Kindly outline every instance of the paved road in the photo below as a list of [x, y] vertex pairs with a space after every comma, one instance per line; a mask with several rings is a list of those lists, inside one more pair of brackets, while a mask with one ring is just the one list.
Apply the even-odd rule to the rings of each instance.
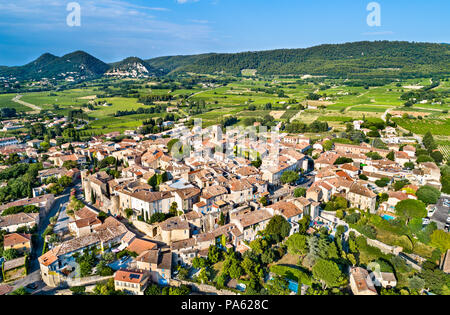
[[68, 229], [68, 224], [70, 219], [68, 215], [66, 210], [67, 206], [66, 204], [62, 206], [60, 213], [58, 217], [57, 223], [55, 224], [54, 231], [56, 233], [62, 232]]
[[[67, 204], [70, 198], [70, 191], [73, 187], [68, 187], [63, 193], [63, 194], [55, 198], [55, 202], [47, 215], [41, 222], [38, 229], [37, 234], [39, 235], [37, 240], [33, 248], [31, 256], [30, 255], [29, 274], [25, 278], [21, 279], [10, 284], [14, 289], [27, 286], [29, 284], [35, 283], [39, 287], [32, 293], [34, 294], [47, 287], [42, 280], [40, 273], [40, 268], [38, 258], [41, 254], [43, 249], [44, 242], [42, 236], [43, 233], [49, 224], [51, 217], [55, 216], [59, 209]], [[82, 186], [79, 182], [74, 186], [78, 189]]]
[[25, 102], [21, 100], [22, 95], [18, 95], [12, 99], [12, 101], [28, 107], [32, 109], [34, 113], [38, 113], [43, 109], [33, 104]]

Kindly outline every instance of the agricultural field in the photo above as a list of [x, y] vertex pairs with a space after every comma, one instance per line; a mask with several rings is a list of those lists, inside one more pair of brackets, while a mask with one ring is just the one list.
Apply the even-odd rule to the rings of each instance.
[[[238, 125], [246, 125], [253, 119], [259, 119], [270, 116], [277, 122], [287, 123], [294, 118], [308, 124], [316, 120], [325, 121], [333, 128], [344, 129], [346, 123], [356, 119], [369, 118], [380, 118], [388, 110], [401, 113], [405, 112], [418, 116], [417, 112], [427, 119], [420, 121], [416, 120], [412, 121], [396, 118], [401, 127], [423, 135], [429, 127], [436, 136], [448, 136], [448, 115], [443, 113], [450, 108], [446, 99], [442, 105], [426, 103], [417, 104], [409, 108], [403, 106], [404, 102], [400, 97], [405, 91], [415, 91], [418, 87], [430, 85], [430, 79], [419, 79], [407, 80], [374, 87], [350, 86], [343, 80], [320, 78], [312, 80], [304, 80], [296, 78], [262, 77], [250, 71], [251, 77], [233, 79], [230, 83], [218, 84], [208, 87], [197, 84], [188, 89], [181, 86], [182, 79], [170, 85], [181, 88], [154, 87], [158, 82], [146, 81], [121, 80], [117, 79], [96, 81], [77, 88], [62, 91], [22, 93], [22, 100], [59, 115], [67, 115], [69, 111], [82, 109], [91, 119], [88, 129], [93, 132], [123, 130], [140, 126], [143, 120], [154, 117], [164, 117], [165, 113], [133, 115], [114, 117], [118, 111], [134, 110], [151, 107], [138, 102], [138, 96], [159, 96], [170, 95], [174, 98], [170, 101], [156, 101], [154, 105], [174, 106], [178, 107], [178, 117], [201, 118], [205, 127], [219, 123], [225, 116], [236, 116]], [[29, 111], [29, 108], [11, 101], [13, 94], [0, 95], [0, 107], [12, 107], [21, 112]], [[440, 91], [450, 91], [450, 83], [444, 80], [435, 90]], [[309, 94], [318, 94], [327, 100], [308, 100]], [[121, 86], [131, 84], [134, 95], [122, 95], [128, 90]], [[88, 109], [87, 104], [92, 101], [107, 105], [94, 104], [94, 109]], [[208, 79], [220, 79], [220, 76], [208, 76]], [[302, 106], [309, 106], [309, 109], [302, 110]], [[195, 110], [201, 102], [200, 111]]]
[[58, 105], [62, 109], [78, 109], [84, 104], [88, 103], [89, 100], [85, 99], [81, 99], [84, 97], [96, 95], [97, 92], [92, 89], [75, 89], [73, 90], [68, 90], [61, 92], [39, 92], [23, 94], [21, 99], [26, 102], [33, 104], [45, 110], [55, 111], [54, 105]]
[[446, 160], [450, 160], [450, 141], [438, 141], [440, 140], [436, 141], [437, 145], [438, 145], [438, 149], [443, 155]]
[[434, 135], [439, 136], [450, 136], [450, 119], [412, 119], [394, 118], [393, 120], [401, 127], [410, 131], [415, 134], [422, 135], [429, 131]]
[[4, 107], [17, 109], [16, 110], [16, 112], [27, 112], [32, 110], [28, 107], [18, 103], [12, 101], [12, 99], [17, 95], [15, 94], [1, 94], [0, 97], [0, 108]]

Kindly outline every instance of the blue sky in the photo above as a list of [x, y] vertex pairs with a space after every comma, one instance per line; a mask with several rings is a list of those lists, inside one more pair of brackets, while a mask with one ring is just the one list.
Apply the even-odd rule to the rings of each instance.
[[[371, 0], [0, 0], [0, 65], [21, 65], [33, 60], [46, 51], [59, 56], [77, 50], [83, 50], [107, 62], [117, 61], [129, 56], [137, 56], [145, 59], [158, 56], [215, 52], [231, 52], [261, 50], [280, 48], [303, 48], [326, 43], [339, 43], [364, 40], [402, 40], [422, 42], [450, 43], [450, 20], [448, 16], [450, 9], [450, 0], [377, 0], [381, 7], [381, 27], [369, 27], [365, 19], [369, 13], [366, 9]], [[78, 2], [81, 7], [81, 27], [69, 27], [65, 21], [69, 12], [65, 9], [69, 2]]]

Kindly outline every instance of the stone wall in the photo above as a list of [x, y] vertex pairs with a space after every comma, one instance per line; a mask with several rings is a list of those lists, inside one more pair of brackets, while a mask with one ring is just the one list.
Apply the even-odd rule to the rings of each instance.
[[[151, 225], [141, 221], [137, 220], [133, 220], [132, 222], [135, 227], [140, 231], [150, 237], [153, 238], [160, 234], [161, 233], [160, 229], [158, 225]], [[154, 232], [156, 227], [156, 235]]]
[[201, 284], [193, 282], [179, 280], [171, 279], [169, 283], [170, 286], [174, 286], [178, 287], [182, 285], [184, 285], [192, 287], [193, 291], [195, 292], [214, 295], [237, 295], [237, 294], [229, 290], [222, 289], [220, 290], [216, 288], [213, 286], [205, 284]]

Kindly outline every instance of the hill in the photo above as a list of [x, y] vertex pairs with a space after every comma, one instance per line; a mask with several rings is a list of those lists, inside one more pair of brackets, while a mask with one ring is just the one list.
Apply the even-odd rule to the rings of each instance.
[[192, 72], [202, 74], [225, 73], [239, 75], [243, 69], [250, 69], [254, 72], [264, 75], [301, 75], [306, 74], [345, 78], [365, 78], [372, 77], [395, 78], [406, 78], [450, 75], [450, 45], [444, 44], [380, 41], [370, 42], [366, 41], [353, 43], [337, 44], [328, 44], [302, 49], [284, 49], [264, 51], [223, 54], [214, 53], [184, 56], [173, 56], [161, 57], [145, 60], [135, 57], [131, 57], [119, 62], [108, 65], [102, 61], [82, 51], [79, 51], [60, 57], [46, 53], [31, 63], [20, 67], [0, 67], [0, 77], [13, 78], [20, 80], [36, 80], [44, 78], [67, 79], [77, 81], [88, 80], [105, 75], [140, 77], [155, 76]]
[[111, 67], [99, 59], [98, 59], [82, 51], [78, 51], [59, 57], [58, 57], [48, 53], [44, 54], [34, 61], [21, 67], [8, 67], [0, 68], [0, 76], [7, 77], [14, 77], [18, 80], [37, 80], [45, 78], [52, 79], [66, 79], [70, 77], [74, 80], [86, 80], [101, 76]]
[[215, 55], [215, 54], [211, 53], [209, 54], [191, 55], [181, 56], [183, 55], [160, 57], [146, 60], [146, 62], [163, 73], [166, 74], [178, 69], [179, 70], [189, 65], [194, 64], [205, 58]]
[[445, 44], [398, 42], [381, 41], [369, 42], [368, 41], [342, 44], [327, 44], [304, 49], [285, 49], [265, 51], [227, 54], [210, 54], [191, 56], [168, 57], [151, 59], [149, 63], [160, 68], [173, 73], [182, 72], [207, 73], [224, 72], [238, 74], [244, 69], [256, 69], [259, 74], [268, 75], [306, 74], [319, 75], [325, 75], [337, 77], [363, 77], [370, 76], [407, 77], [429, 75], [449, 74], [450, 64], [450, 46]]
[[111, 64], [111, 68], [106, 72], [106, 75], [124, 77], [147, 77], [161, 75], [162, 73], [143, 60], [137, 57], [129, 57], [120, 62], [115, 63]]

